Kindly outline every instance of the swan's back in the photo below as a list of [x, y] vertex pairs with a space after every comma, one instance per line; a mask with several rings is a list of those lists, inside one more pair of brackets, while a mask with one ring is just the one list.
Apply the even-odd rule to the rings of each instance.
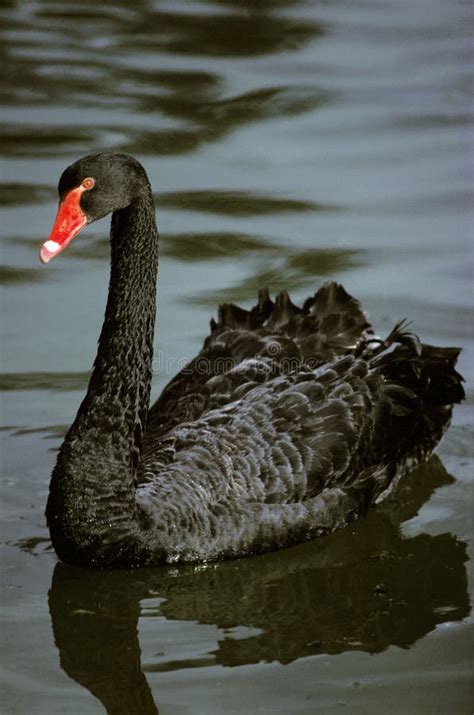
[[258, 304], [248, 311], [232, 304], [220, 305], [217, 323], [211, 319], [211, 333], [205, 341], [201, 351], [167, 386], [149, 412], [147, 440], [153, 450], [153, 441], [158, 433], [166, 432], [178, 424], [195, 420], [211, 409], [225, 406], [253, 387], [273, 380], [280, 375], [302, 371], [307, 372], [328, 362], [339, 355], [353, 354], [357, 346], [372, 336], [373, 331], [358, 301], [347, 294], [343, 287], [335, 283], [327, 283], [300, 308], [294, 305], [286, 292], [279, 293], [274, 304], [266, 290], [260, 290]]
[[451, 404], [463, 398], [460, 376], [453, 370], [458, 350], [421, 346], [416, 338], [397, 326], [384, 344], [376, 339], [359, 304], [336, 283], [328, 283], [300, 308], [294, 306], [284, 292], [273, 304], [265, 291], [260, 294], [258, 305], [248, 312], [233, 305], [223, 305], [199, 356], [169, 384], [149, 414], [139, 473], [138, 503], [151, 523], [167, 558], [192, 560], [235, 555], [273, 548], [335, 529], [360, 515], [388, 489], [394, 480], [432, 451], [449, 423]]

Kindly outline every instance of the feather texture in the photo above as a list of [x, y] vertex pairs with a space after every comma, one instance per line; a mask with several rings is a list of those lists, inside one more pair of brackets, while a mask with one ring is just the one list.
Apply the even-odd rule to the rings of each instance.
[[113, 210], [111, 233], [111, 275], [106, 314], [88, 391], [61, 448], [51, 483], [46, 515], [54, 547], [62, 560], [92, 568], [133, 567], [163, 562], [198, 561], [248, 555], [312, 538], [346, 525], [386, 495], [401, 476], [433, 451], [449, 423], [453, 404], [463, 399], [462, 379], [455, 369], [458, 349], [424, 346], [402, 321], [383, 341], [375, 336], [361, 305], [335, 282], [325, 284], [299, 308], [284, 291], [273, 302], [266, 288], [260, 291], [256, 305], [250, 311], [229, 303], [222, 305], [200, 352], [167, 386], [154, 406], [149, 410], [158, 255], [158, 240], [151, 189], [142, 166], [128, 156], [102, 153], [76, 162], [64, 172], [59, 185], [61, 197], [91, 175], [95, 178], [94, 190], [86, 193], [88, 222]]

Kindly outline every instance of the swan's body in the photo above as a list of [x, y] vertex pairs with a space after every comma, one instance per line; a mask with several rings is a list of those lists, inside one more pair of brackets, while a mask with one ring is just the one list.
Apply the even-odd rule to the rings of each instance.
[[[111, 277], [105, 320], [87, 394], [61, 448], [51, 482], [47, 517], [53, 544], [61, 560], [89, 567], [130, 567], [174, 561], [197, 561], [239, 556], [276, 548], [332, 531], [359, 517], [417, 462], [430, 455], [449, 423], [452, 404], [463, 398], [461, 379], [454, 369], [457, 349], [425, 347], [398, 326], [384, 343], [375, 339], [360, 305], [335, 283], [326, 284], [299, 309], [282, 293], [274, 305], [264, 290], [252, 311], [223, 305], [199, 356], [172, 380], [149, 411], [158, 252], [158, 239], [152, 194], [146, 175], [139, 163], [125, 155], [101, 154], [79, 160], [64, 172], [59, 185], [61, 204], [54, 230], [41, 255], [45, 262], [62, 249], [84, 224], [113, 211], [111, 234]], [[68, 234], [65, 206], [72, 206], [73, 225]]]

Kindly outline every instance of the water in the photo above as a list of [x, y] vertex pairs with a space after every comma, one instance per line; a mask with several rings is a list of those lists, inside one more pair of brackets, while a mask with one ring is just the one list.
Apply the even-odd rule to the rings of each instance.
[[[335, 0], [331, 2], [268, 0], [57, 2], [50, 0], [12, 0], [1, 5], [3, 43], [0, 153], [3, 310], [2, 375], [3, 645], [2, 713], [169, 713], [208, 715], [223, 713], [471, 713], [472, 625], [469, 602], [473, 581], [470, 535], [472, 531], [473, 308], [469, 246], [470, 210], [469, 4], [461, 0]], [[48, 267], [38, 265], [37, 250], [51, 228], [56, 206], [56, 184], [63, 167], [80, 156], [100, 149], [130, 151], [144, 163], [155, 188], [162, 241], [154, 395], [201, 344], [218, 301], [233, 300], [251, 306], [259, 286], [289, 289], [298, 302], [329, 276], [338, 279], [365, 304], [379, 333], [407, 315], [427, 343], [464, 346], [459, 368], [467, 378], [468, 394], [434, 460], [405, 483], [394, 500], [352, 527], [321, 540], [260, 557], [204, 567], [155, 569], [134, 573], [87, 573], [58, 564], [50, 546], [43, 513], [55, 452], [84, 392], [103, 313], [107, 282], [107, 220], [94, 225]]]

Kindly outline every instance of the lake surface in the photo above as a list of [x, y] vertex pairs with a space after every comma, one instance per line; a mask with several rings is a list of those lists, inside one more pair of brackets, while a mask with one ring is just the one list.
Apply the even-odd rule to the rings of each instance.
[[[2, 713], [175, 714], [451, 713], [472, 713], [472, 525], [474, 324], [469, 195], [472, 184], [469, 82], [471, 28], [469, 3], [462, 0], [217, 0], [204, 2], [12, 0], [1, 3], [2, 47], [0, 161], [0, 226], [3, 268], [2, 413]], [[90, 573], [60, 565], [51, 549], [43, 514], [55, 453], [84, 393], [102, 319], [108, 278], [108, 220], [95, 224], [48, 267], [38, 264], [38, 248], [48, 235], [56, 211], [56, 184], [62, 170], [79, 156], [104, 149], [131, 152], [144, 163], [156, 192], [161, 244], [154, 394], [158, 393], [181, 364], [199, 350], [218, 302], [232, 300], [249, 308], [259, 287], [288, 288], [297, 303], [329, 277], [340, 280], [368, 309], [377, 332], [387, 334], [396, 321], [407, 316], [426, 343], [463, 346], [459, 369], [467, 379], [467, 395], [434, 459], [404, 481], [392, 500], [349, 528], [323, 539], [268, 555], [208, 566], [150, 569], [135, 573]]]

